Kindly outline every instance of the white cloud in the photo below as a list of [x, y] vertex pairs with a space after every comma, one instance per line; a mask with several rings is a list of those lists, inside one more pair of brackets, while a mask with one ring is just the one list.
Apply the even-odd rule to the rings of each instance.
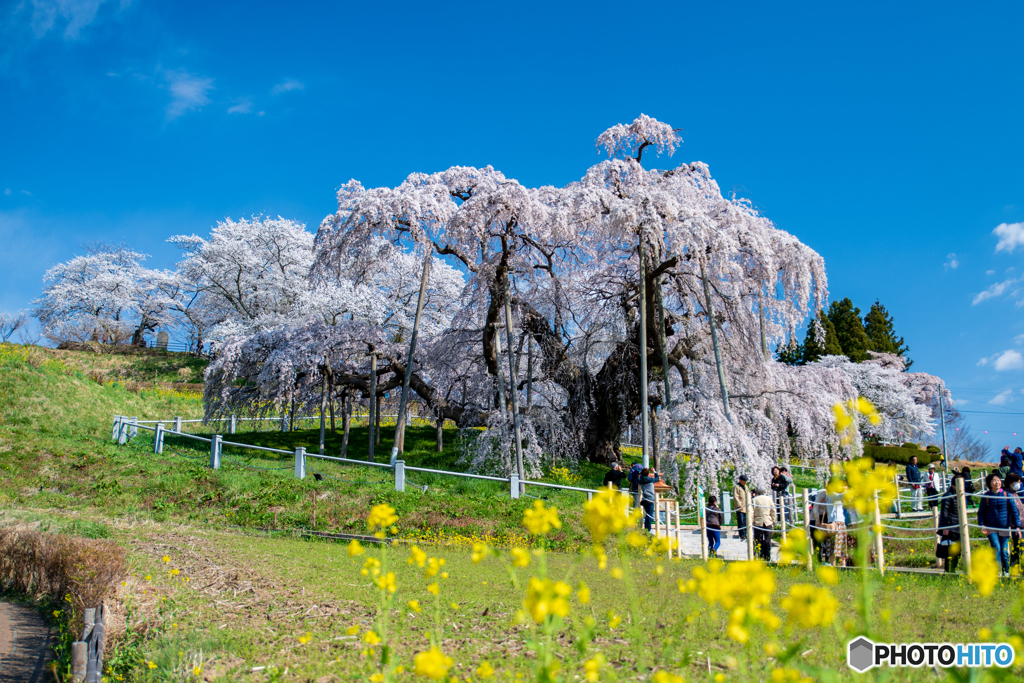
[[167, 119], [174, 119], [188, 112], [198, 110], [210, 102], [206, 92], [214, 88], [213, 79], [194, 75], [183, 71], [168, 72], [166, 76], [172, 97], [167, 109]]
[[1008, 401], [1012, 401], [1013, 391], [1008, 389], [1002, 392], [987, 402], [992, 405], [1000, 406], [1005, 405]]
[[987, 270], [986, 273], [986, 275], [990, 276], [994, 274], [995, 274], [995, 270]]
[[1012, 349], [1004, 352], [996, 357], [993, 363], [994, 369], [998, 371], [1014, 370], [1024, 368], [1024, 356], [1018, 351]]
[[985, 290], [977, 294], [973, 300], [971, 305], [976, 305], [988, 299], [1000, 296], [1012, 285], [1020, 280], [1015, 279], [1011, 279], [992, 285]]
[[274, 86], [271, 91], [272, 95], [278, 95], [286, 92], [298, 90], [303, 90], [305, 86], [303, 83], [293, 79], [289, 79]]
[[1016, 247], [1024, 245], [1024, 222], [1016, 223], [1002, 223], [993, 230], [993, 233], [999, 237], [995, 252], [1005, 250], [1012, 253]]
[[19, 191], [23, 194], [24, 194], [27, 196], [32, 196], [32, 194], [30, 191], [24, 190]]
[[[32, 14], [30, 22], [35, 37], [39, 39], [46, 35], [57, 24], [58, 20], [66, 21], [63, 36], [64, 40], [74, 40], [78, 38], [81, 30], [94, 21], [100, 7], [107, 0], [31, 0]], [[132, 0], [120, 0], [119, 6], [122, 11], [130, 5]], [[16, 13], [24, 3], [21, 3]]]
[[4, 195], [9, 196], [11, 193], [11, 189], [9, 188], [5, 188], [4, 193]]
[[246, 99], [228, 108], [227, 113], [232, 114], [245, 114], [252, 113], [253, 103], [250, 99]]
[[944, 264], [944, 268], [954, 270], [958, 268], [959, 262], [955, 253], [949, 253], [946, 258], [947, 260]]

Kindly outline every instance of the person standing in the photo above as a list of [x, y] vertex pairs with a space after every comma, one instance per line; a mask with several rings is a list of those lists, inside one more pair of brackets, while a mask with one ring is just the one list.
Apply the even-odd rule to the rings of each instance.
[[837, 485], [841, 486], [842, 491], [834, 493], [826, 491], [825, 503], [826, 509], [824, 526], [827, 535], [823, 544], [823, 553], [826, 563], [838, 566], [845, 566], [848, 558], [848, 541], [843, 502], [843, 498], [846, 486], [844, 482], [833, 480], [830, 484], [830, 489], [835, 490]]
[[634, 502], [634, 507], [640, 507], [641, 501], [641, 494], [639, 484], [639, 477], [642, 467], [639, 462], [634, 462], [631, 466], [628, 476], [629, 488], [630, 492], [633, 496]]
[[[1021, 499], [1021, 477], [1011, 472], [1004, 481], [1003, 488], [1007, 492], [1017, 508], [1018, 517], [1024, 527], [1024, 500]], [[1020, 531], [1012, 531], [1010, 538], [1010, 566], [1013, 567], [1021, 564], [1022, 555], [1024, 555], [1024, 542], [1022, 542], [1022, 535]]]
[[785, 511], [787, 523], [792, 526], [795, 511], [794, 499], [790, 492], [790, 488], [795, 481], [785, 465], [780, 468], [780, 474], [785, 480], [785, 485], [783, 489], [783, 507]]
[[739, 538], [744, 541], [747, 537], [747, 506], [750, 499], [747, 483], [748, 479], [746, 475], [740, 475], [732, 491], [734, 506], [736, 513]]
[[781, 521], [784, 508], [784, 498], [786, 490], [788, 486], [788, 481], [783, 477], [780, 466], [772, 467], [772, 478], [770, 483], [770, 487], [775, 504], [775, 518]]
[[706, 533], [708, 540], [709, 553], [710, 557], [717, 557], [717, 552], [721, 543], [721, 527], [723, 514], [718, 505], [717, 497], [713, 495], [709, 496], [707, 505], [705, 509]]
[[925, 487], [924, 491], [930, 509], [938, 506], [940, 501], [939, 483], [940, 484], [939, 478], [936, 472], [936, 467], [934, 463], [929, 463], [928, 470], [924, 478], [924, 483]]
[[644, 523], [647, 531], [651, 531], [652, 522], [654, 521], [656, 496], [654, 484], [659, 481], [659, 475], [654, 469], [643, 468], [638, 478], [642, 496], [641, 503], [644, 510]]
[[964, 489], [966, 496], [966, 503], [967, 507], [973, 507], [977, 505], [977, 500], [974, 494], [976, 493], [976, 488], [971, 476], [971, 468], [964, 466], [961, 471], [961, 476], [964, 481]]
[[615, 462], [610, 470], [604, 477], [602, 483], [602, 487], [606, 488], [610, 487], [618, 490], [625, 475], [622, 471], [621, 464], [617, 462]]
[[770, 562], [771, 537], [775, 522], [775, 506], [771, 498], [755, 488], [750, 491], [755, 495], [752, 500], [753, 512], [753, 517], [752, 521], [754, 536], [755, 557], [761, 559], [766, 562]]
[[978, 510], [978, 523], [999, 559], [1003, 575], [1008, 575], [1010, 563], [1009, 552], [1009, 542], [1011, 530], [1020, 528], [1020, 519], [1015, 503], [1010, 499], [1010, 495], [1002, 489], [1002, 482], [998, 474], [992, 473], [985, 478], [986, 490], [981, 499]]
[[1006, 457], [1010, 472], [1016, 474], [1024, 480], [1024, 454], [1020, 447], [1015, 448], [1012, 454], [1009, 450], [1009, 445], [1006, 445], [1002, 451], [1002, 455]]
[[923, 495], [923, 490], [921, 486], [922, 477], [918, 465], [918, 459], [916, 455], [911, 457], [910, 462], [906, 468], [906, 478], [911, 487], [912, 499], [912, 511], [923, 511], [923, 505], [922, 501]]
[[956, 483], [957, 478], [963, 478], [963, 473], [955, 473], [950, 486], [941, 499], [939, 519], [939, 543], [936, 548], [936, 557], [944, 560], [944, 572], [949, 573], [955, 572], [961, 553], [961, 537], [959, 527], [959, 515], [957, 502]]

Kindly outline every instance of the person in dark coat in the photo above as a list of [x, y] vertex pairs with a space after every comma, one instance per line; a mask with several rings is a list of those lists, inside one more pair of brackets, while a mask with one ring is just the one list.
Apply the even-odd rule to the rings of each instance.
[[625, 473], [623, 473], [620, 463], [616, 462], [608, 473], [604, 477], [602, 483], [602, 487], [605, 488], [610, 486], [615, 489], [620, 489], [622, 480], [625, 478]]
[[715, 495], [709, 496], [707, 505], [705, 509], [706, 527], [706, 534], [708, 539], [709, 557], [717, 557], [717, 552], [721, 543], [721, 526], [723, 519], [723, 514], [718, 505], [718, 501]]
[[911, 488], [912, 504], [912, 511], [923, 511], [923, 491], [921, 482], [922, 478], [918, 465], [918, 460], [917, 456], [912, 456], [909, 463], [906, 468], [906, 479]]
[[978, 502], [976, 497], [972, 494], [976, 494], [977, 490], [971, 476], [971, 468], [964, 466], [961, 471], [962, 478], [964, 479], [964, 489], [966, 496], [966, 503], [968, 507], [972, 507], [976, 506]]
[[1010, 468], [1010, 472], [1016, 474], [1024, 480], [1024, 454], [1020, 447], [1015, 448], [1012, 454], [1009, 450], [1009, 445], [1006, 445], [1002, 451], [1002, 456], [1007, 457], [1007, 462]]
[[1002, 489], [1002, 482], [998, 475], [994, 473], [986, 477], [986, 492], [982, 495], [978, 511], [978, 523], [982, 528], [982, 533], [986, 535], [998, 558], [1004, 575], [1008, 574], [1010, 565], [1009, 550], [1011, 530], [1020, 529], [1020, 519], [1016, 505], [1010, 494]]
[[956, 488], [956, 478], [963, 478], [963, 474], [956, 473], [948, 489], [941, 499], [940, 510], [938, 525], [940, 529], [940, 540], [936, 555], [945, 560], [945, 573], [955, 572], [961, 553], [959, 519]]
[[[1022, 478], [1011, 472], [1003, 482], [1003, 489], [1008, 494], [1015, 504], [1018, 516], [1024, 526], [1024, 500], [1020, 497], [1022, 493], [1021, 486]], [[1020, 531], [1012, 531], [1010, 538], [1010, 566], [1016, 566], [1021, 564], [1022, 555], [1024, 555], [1024, 545]]]

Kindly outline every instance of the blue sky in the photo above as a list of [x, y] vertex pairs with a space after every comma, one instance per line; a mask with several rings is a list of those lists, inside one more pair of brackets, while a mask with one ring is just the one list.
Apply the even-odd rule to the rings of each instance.
[[173, 233], [207, 233], [218, 219], [263, 213], [301, 220], [312, 230], [335, 207], [334, 188], [353, 177], [369, 186], [398, 184], [409, 172], [490, 164], [527, 185], [565, 184], [598, 160], [593, 141], [602, 130], [643, 113], [680, 127], [685, 143], [668, 165], [697, 159], [708, 163], [723, 189], [752, 199], [771, 219], [825, 256], [833, 298], [849, 296], [864, 312], [877, 297], [890, 309], [919, 369], [944, 377], [969, 417], [992, 446], [1024, 441], [1024, 264], [1024, 77], [1023, 4], [999, 2], [968, 10], [963, 3], [790, 3], [785, 7], [756, 3], [465, 3], [232, 3], [95, 0], [22, 0], [0, 6], [0, 310], [18, 310], [39, 294], [44, 269], [77, 253], [87, 241], [123, 241], [152, 255], [151, 265], [171, 267], [177, 255], [163, 241]]

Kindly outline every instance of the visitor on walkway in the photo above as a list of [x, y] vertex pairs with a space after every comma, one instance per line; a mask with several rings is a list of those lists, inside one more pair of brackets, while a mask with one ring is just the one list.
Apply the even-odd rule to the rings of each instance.
[[826, 537], [825, 528], [827, 521], [827, 491], [824, 489], [820, 489], [813, 494], [811, 499], [812, 503], [810, 512], [811, 518], [811, 531], [812, 541], [819, 555], [819, 561], [823, 563], [827, 561], [824, 552], [824, 542]]
[[639, 484], [639, 476], [643, 466], [638, 462], [634, 462], [631, 466], [628, 476], [629, 488], [630, 492], [633, 496], [634, 500], [634, 507], [640, 507], [641, 501], [641, 496]]
[[718, 557], [717, 552], [721, 543], [721, 527], [723, 514], [718, 505], [718, 501], [716, 496], [710, 495], [705, 510], [706, 532], [710, 557]]
[[754, 487], [751, 491], [754, 496], [752, 501], [753, 511], [753, 518], [752, 522], [754, 538], [754, 556], [766, 562], [771, 562], [771, 537], [775, 522], [775, 506], [771, 498]]
[[737, 525], [740, 539], [745, 540], [747, 536], [746, 523], [746, 515], [747, 505], [750, 499], [747, 484], [748, 479], [746, 475], [740, 475], [732, 491], [734, 507], [736, 511]]
[[848, 558], [848, 541], [844, 510], [842, 501], [846, 486], [844, 481], [833, 479], [829, 486], [833, 490], [842, 487], [839, 492], [833, 493], [826, 491], [826, 510], [824, 527], [825, 531], [822, 554], [826, 564], [838, 566], [846, 566]]
[[973, 507], [977, 505], [978, 501], [975, 495], [977, 489], [973, 481], [970, 468], [965, 466], [961, 470], [960, 474], [964, 481], [964, 489], [966, 496], [966, 505], [969, 507]]
[[1001, 480], [1005, 480], [1007, 476], [1011, 473], [1010, 456], [1009, 452], [1004, 448], [1000, 457], [1000, 463], [998, 468], [992, 470], [992, 473], [998, 474]]
[[978, 523], [982, 528], [982, 534], [986, 536], [999, 559], [1003, 576], [1008, 575], [1010, 563], [1009, 552], [1010, 531], [1021, 527], [1016, 505], [1002, 488], [1002, 482], [998, 474], [993, 473], [986, 476], [986, 492], [982, 495], [978, 510]]
[[[1021, 499], [1021, 477], [1014, 473], [1010, 473], [1003, 483], [1003, 487], [1015, 504], [1017, 511], [1018, 519], [1022, 521], [1022, 526], [1024, 526], [1024, 500]], [[1020, 531], [1012, 531], [1010, 538], [1010, 563], [1011, 567], [1020, 565], [1022, 557], [1022, 550], [1024, 547]]]
[[604, 477], [602, 483], [602, 487], [609, 487], [617, 490], [621, 487], [621, 483], [626, 474], [622, 472], [621, 463], [615, 462], [611, 469]]
[[796, 509], [794, 496], [790, 490], [794, 481], [793, 477], [789, 472], [786, 466], [780, 467], [780, 473], [788, 482], [783, 498], [783, 505], [786, 512], [786, 519], [788, 524], [792, 525]]
[[774, 498], [776, 511], [775, 518], [781, 522], [785, 513], [787, 521], [792, 519], [786, 507], [786, 499], [789, 487], [792, 481], [787, 475], [782, 467], [773, 467], [771, 485], [772, 497]]
[[940, 502], [940, 481], [936, 471], [936, 467], [934, 463], [929, 464], [927, 473], [924, 479], [925, 489], [925, 493], [928, 503], [929, 509], [937, 507]]
[[958, 505], [957, 501], [956, 482], [957, 478], [963, 478], [963, 473], [955, 473], [948, 489], [941, 499], [940, 511], [938, 523], [940, 540], [936, 548], [936, 557], [944, 561], [944, 572], [949, 573], [955, 572], [961, 554]]
[[911, 487], [912, 501], [912, 511], [923, 511], [923, 505], [922, 501], [923, 495], [923, 490], [921, 486], [922, 477], [918, 467], [918, 460], [917, 456], [912, 456], [909, 463], [906, 468], [906, 478]]
[[652, 522], [654, 521], [656, 496], [654, 484], [659, 481], [659, 475], [654, 469], [643, 468], [640, 472], [638, 479], [642, 497], [642, 504], [644, 511], [644, 523], [647, 531], [651, 530]]
[[1024, 454], [1019, 446], [1011, 453], [1009, 451], [1009, 445], [1006, 445], [1002, 451], [1002, 455], [1007, 457], [1011, 473], [1013, 473], [1024, 479]]

